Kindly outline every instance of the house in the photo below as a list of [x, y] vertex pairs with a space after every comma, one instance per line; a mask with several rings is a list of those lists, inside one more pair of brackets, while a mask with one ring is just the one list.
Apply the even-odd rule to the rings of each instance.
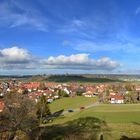
[[96, 92], [96, 88], [95, 87], [87, 86], [86, 89], [86, 91], [89, 91], [93, 93]]
[[135, 87], [136, 91], [136, 92], [140, 92], [140, 86], [138, 85]]
[[110, 103], [113, 104], [120, 104], [124, 103], [124, 99], [123, 96], [119, 95], [110, 95]]
[[89, 91], [86, 92], [81, 94], [84, 96], [87, 97], [95, 97], [95, 95], [93, 95], [93, 93]]
[[137, 93], [137, 100], [140, 101], [140, 86], [138, 84], [135, 88], [135, 89]]
[[96, 87], [88, 86], [86, 87], [86, 91], [93, 94], [94, 95], [98, 95], [98, 92], [95, 91], [97, 91]]
[[53, 96], [54, 92], [50, 91], [52, 90], [47, 89], [45, 91], [44, 89], [43, 95], [49, 96]]
[[26, 90], [27, 88], [30, 93], [33, 89], [34, 91], [38, 89], [40, 85], [40, 82], [31, 82], [29, 83], [25, 83], [22, 85]]
[[114, 92], [110, 92], [110, 96], [116, 95], [118, 94]]
[[68, 94], [72, 93], [66, 88], [62, 89], [66, 92], [66, 94], [70, 95]]

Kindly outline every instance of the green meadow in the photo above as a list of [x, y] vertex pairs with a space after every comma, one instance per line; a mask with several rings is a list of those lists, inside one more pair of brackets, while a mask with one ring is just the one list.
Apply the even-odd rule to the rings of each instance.
[[63, 109], [67, 110], [68, 109], [76, 109], [82, 107], [80, 106], [85, 106], [95, 103], [97, 101], [97, 97], [89, 98], [88, 98], [81, 96], [76, 96], [74, 97], [64, 97], [60, 99], [56, 100], [50, 104], [50, 108], [52, 112], [53, 112]]
[[[51, 125], [62, 125], [62, 126], [68, 122], [75, 120], [80, 118], [93, 117], [97, 118], [106, 122], [108, 126], [109, 130], [109, 135], [105, 133], [104, 134], [104, 139], [109, 140], [125, 140], [125, 138], [136, 139], [140, 140], [140, 104], [99, 104], [101, 105], [97, 106], [86, 109], [81, 110], [77, 112], [73, 112], [64, 114], [64, 116], [62, 116], [54, 120], [53, 123], [48, 124]], [[67, 110], [69, 108], [77, 108], [82, 105], [88, 105], [94, 102], [96, 102], [97, 99], [93, 98], [77, 97], [75, 98], [66, 98], [58, 100], [51, 104], [50, 103], [50, 107], [52, 111], [56, 111], [58, 109], [63, 109]]]

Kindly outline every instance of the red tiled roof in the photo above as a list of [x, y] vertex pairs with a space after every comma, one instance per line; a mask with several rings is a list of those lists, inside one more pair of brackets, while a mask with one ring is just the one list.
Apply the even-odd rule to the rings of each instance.
[[30, 82], [32, 83], [27, 83], [23, 84], [23, 88], [24, 87], [28, 89], [37, 88], [40, 86], [40, 82]]
[[111, 98], [115, 98], [115, 100], [123, 100], [124, 99], [123, 96], [117, 95], [110, 95]]
[[37, 92], [31, 93], [27, 96], [34, 98], [38, 97], [45, 94], [53, 94], [53, 92], [48, 90], [46, 90], [42, 92]]
[[91, 87], [87, 87], [86, 89], [87, 91], [96, 92], [96, 88]]
[[45, 83], [46, 87], [53, 87], [57, 85], [56, 83]]

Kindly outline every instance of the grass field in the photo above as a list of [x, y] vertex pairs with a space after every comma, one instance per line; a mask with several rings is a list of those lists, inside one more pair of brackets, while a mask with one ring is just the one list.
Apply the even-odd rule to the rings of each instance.
[[81, 112], [75, 116], [81, 117], [82, 116], [84, 117], [89, 116], [93, 116], [104, 120], [109, 123], [125, 123], [136, 122], [140, 122], [140, 105], [107, 105], [103, 106], [100, 106], [88, 109], [82, 112]]
[[128, 82], [132, 84], [136, 84], [140, 85], [140, 81], [134, 81], [132, 82]]
[[77, 96], [75, 97], [68, 97], [62, 98], [51, 103], [50, 106], [51, 111], [53, 112], [63, 109], [68, 110], [66, 109], [70, 109], [81, 108], [79, 107], [89, 105], [97, 101], [97, 97], [89, 98], [88, 98], [81, 96]]
[[75, 112], [66, 114], [64, 119], [63, 117], [61, 120], [61, 118], [56, 120], [55, 123], [62, 123], [82, 117], [96, 117], [106, 121], [108, 123], [136, 123], [134, 122], [140, 123], [140, 104], [130, 104], [118, 105], [114, 105], [108, 104], [110, 105], [102, 105], [94, 107], [88, 109], [82, 110], [79, 112]]
[[[79, 112], [68, 113], [63, 117], [57, 118], [59, 119], [54, 120], [53, 124], [60, 124], [62, 125], [67, 122], [83, 117], [95, 117], [100, 119], [106, 121], [110, 129], [110, 136], [106, 135], [105, 133], [104, 137], [107, 140], [119, 140], [121, 137], [126, 136], [133, 139], [140, 140], [140, 104], [123, 104], [119, 105], [115, 104], [114, 105], [108, 104], [107, 105], [101, 104], [103, 105], [93, 107], [88, 109], [82, 110]], [[92, 99], [83, 97], [78, 97], [79, 101], [77, 105], [73, 99], [63, 99], [59, 100], [53, 104], [51, 105], [51, 109], [56, 110], [61, 106], [65, 105], [64, 106], [65, 109], [70, 108], [76, 108], [80, 106], [80, 104], [87, 104], [90, 99], [92, 103]]]

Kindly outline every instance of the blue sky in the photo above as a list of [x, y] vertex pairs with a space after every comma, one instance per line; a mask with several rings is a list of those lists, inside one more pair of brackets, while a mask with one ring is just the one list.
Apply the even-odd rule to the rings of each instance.
[[139, 55], [140, 51], [140, 0], [68, 0], [27, 0], [29, 1], [21, 0], [0, 0], [0, 7], [1, 10], [0, 15], [0, 64], [1, 62], [0, 70], [0, 74], [27, 74], [50, 73], [117, 73], [140, 74], [140, 59]]

